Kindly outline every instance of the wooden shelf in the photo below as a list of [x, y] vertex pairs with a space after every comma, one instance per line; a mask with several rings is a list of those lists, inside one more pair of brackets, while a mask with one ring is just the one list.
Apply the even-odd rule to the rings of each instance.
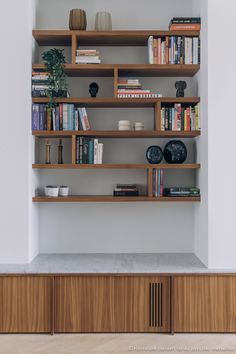
[[[113, 77], [115, 68], [119, 69], [119, 75], [124, 76], [155, 77], [191, 77], [195, 75], [200, 69], [200, 65], [192, 64], [172, 64], [174, 65], [169, 64], [165, 65], [163, 64], [159, 65], [155, 64], [65, 64], [64, 68], [67, 75], [73, 77], [90, 77], [94, 76], [105, 77]], [[44, 64], [33, 64], [33, 70], [44, 70]]]
[[[154, 107], [157, 102], [169, 104], [179, 103], [183, 104], [196, 104], [200, 102], [200, 97], [185, 97], [181, 98], [169, 97], [165, 97], [153, 99], [143, 98], [118, 98], [114, 97], [110, 98], [81, 98], [71, 97], [69, 98], [61, 98], [55, 99], [55, 102], [60, 103], [71, 103], [75, 104], [79, 106], [94, 107], [113, 108], [120, 107], [118, 108], [137, 107]], [[46, 103], [50, 102], [48, 98], [41, 97], [39, 98], [32, 98], [32, 103]]]
[[101, 196], [97, 195], [95, 196], [77, 196], [59, 197], [55, 197], [37, 196], [32, 198], [33, 203], [34, 202], [50, 202], [48, 203], [55, 202], [198, 202], [200, 201], [200, 197], [163, 197], [159, 198], [143, 196], [133, 197], [121, 197], [105, 196]]
[[162, 36], [199, 36], [200, 31], [158, 31], [146, 30], [138, 31], [140, 30], [132, 31], [128, 30], [118, 31], [79, 31], [57, 30], [33, 30], [32, 34], [35, 39], [39, 45], [44, 46], [71, 46], [72, 42], [72, 36], [76, 36], [79, 45], [88, 46], [147, 46], [147, 41], [149, 36], [153, 36], [157, 37]]
[[94, 164], [41, 164], [34, 164], [31, 166], [35, 169], [151, 169], [155, 168], [170, 169], [198, 169], [200, 168], [200, 164], [194, 163], [192, 164]]
[[194, 138], [200, 135], [200, 131], [189, 131], [191, 132], [183, 131], [32, 131], [32, 135], [37, 137], [46, 138], [68, 137], [77, 136], [85, 136], [103, 138]]

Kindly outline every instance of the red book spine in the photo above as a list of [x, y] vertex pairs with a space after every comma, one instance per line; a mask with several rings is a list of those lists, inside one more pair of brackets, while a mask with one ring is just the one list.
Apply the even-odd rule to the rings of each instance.
[[158, 53], [157, 64], [161, 64], [161, 38], [158, 38], [157, 43], [158, 43], [157, 50]]
[[185, 130], [190, 131], [190, 107], [189, 107], [186, 109], [187, 113], [187, 129]]

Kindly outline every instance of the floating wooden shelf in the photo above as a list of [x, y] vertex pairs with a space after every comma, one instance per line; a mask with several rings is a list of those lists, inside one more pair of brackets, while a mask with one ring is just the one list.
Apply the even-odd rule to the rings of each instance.
[[[119, 75], [124, 76], [155, 77], [191, 77], [195, 75], [200, 69], [200, 65], [192, 64], [165, 64], [160, 65], [156, 64], [65, 64], [64, 67], [67, 75], [73, 77], [89, 77], [93, 76], [106, 77], [114, 77], [114, 70], [118, 68]], [[33, 70], [44, 70], [44, 64], [33, 64]]]
[[95, 196], [79, 196], [57, 197], [53, 197], [37, 196], [32, 198], [33, 203], [34, 202], [88, 202], [198, 202], [200, 201], [200, 197], [163, 197], [159, 198], [143, 196], [133, 197], [121, 197], [105, 196], [101, 196], [97, 195]]
[[74, 136], [74, 135], [79, 136], [85, 136], [103, 138], [192, 138], [196, 137], [200, 135], [200, 131], [189, 131], [191, 132], [183, 131], [32, 131], [32, 135], [43, 138], [53, 138], [62, 137], [64, 138]]
[[57, 30], [33, 30], [33, 36], [39, 45], [44, 46], [72, 46], [72, 37], [76, 35], [79, 45], [90, 46], [147, 46], [148, 37], [152, 35], [156, 37], [161, 36], [199, 36], [200, 31], [154, 31], [150, 30], [136, 31], [125, 30], [121, 31], [98, 31], [79, 31]]
[[[134, 107], [154, 107], [157, 102], [160, 102], [164, 104], [168, 104], [181, 103], [182, 105], [187, 104], [196, 104], [200, 102], [200, 97], [186, 97], [180, 98], [168, 97], [164, 97], [155, 99], [141, 98], [125, 98], [127, 99], [119, 98], [79, 98], [71, 97], [69, 98], [61, 98], [55, 99], [55, 102], [60, 103], [71, 103], [75, 104], [79, 106], [94, 107], [103, 107], [108, 108], [112, 107], [116, 108], [117, 107], [121, 108]], [[32, 103], [48, 103], [50, 99], [46, 98], [32, 98]]]
[[170, 169], [199, 169], [201, 164], [195, 163], [192, 164], [34, 164], [31, 166], [35, 169], [151, 169], [155, 168]]

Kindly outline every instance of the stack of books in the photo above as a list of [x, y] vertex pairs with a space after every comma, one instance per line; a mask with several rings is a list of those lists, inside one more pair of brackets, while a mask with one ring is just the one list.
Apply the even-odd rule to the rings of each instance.
[[121, 197], [122, 196], [126, 197], [131, 196], [139, 196], [139, 193], [137, 185], [133, 184], [117, 184], [113, 192], [113, 196]]
[[120, 98], [155, 98], [162, 97], [162, 95], [160, 94], [151, 92], [151, 90], [142, 89], [142, 86], [138, 78], [133, 78], [127, 77], [129, 78], [120, 78], [118, 79], [117, 92], [117, 97]]
[[173, 187], [169, 188], [165, 188], [164, 190], [164, 194], [165, 196], [174, 197], [199, 197], [200, 195], [200, 189], [195, 187]]
[[154, 38], [152, 35], [148, 39], [148, 60], [149, 64], [200, 64], [200, 37], [175, 36], [170, 36]]
[[76, 144], [76, 163], [79, 164], [102, 164], [103, 154], [103, 143], [99, 143], [98, 139], [94, 139], [89, 137], [77, 137]]
[[170, 20], [169, 30], [172, 31], [200, 31], [201, 29], [201, 18], [199, 17], [173, 17], [171, 21]]
[[101, 63], [101, 58], [100, 60], [99, 52], [95, 49], [77, 49], [76, 52], [76, 64], [97, 64]]
[[32, 74], [32, 97], [45, 97], [47, 96], [46, 92], [49, 86], [48, 82], [49, 76], [50, 75], [46, 72], [37, 72], [33, 71]]
[[61, 131], [72, 130], [76, 131], [81, 130], [87, 131], [91, 129], [90, 123], [88, 117], [87, 112], [85, 107], [75, 107], [74, 104], [68, 104], [64, 103], [52, 108], [48, 108], [46, 104], [32, 104], [32, 130], [41, 130], [56, 131], [63, 130]]
[[153, 169], [153, 196], [156, 197], [162, 197], [163, 195], [163, 169]]
[[161, 112], [161, 130], [164, 131], [201, 131], [200, 110], [200, 105], [198, 104], [194, 106], [184, 107], [180, 104], [175, 104], [174, 107], [162, 107]]

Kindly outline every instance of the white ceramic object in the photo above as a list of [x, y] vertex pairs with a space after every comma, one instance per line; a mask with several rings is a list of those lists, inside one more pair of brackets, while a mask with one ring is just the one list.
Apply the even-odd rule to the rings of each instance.
[[130, 125], [130, 121], [128, 120], [121, 120], [117, 123], [120, 125]]
[[104, 12], [99, 12], [96, 14], [95, 21], [95, 30], [98, 31], [111, 31], [112, 29], [112, 23], [111, 14], [108, 12], [102, 11]]
[[134, 127], [134, 130], [137, 131], [143, 131], [144, 129], [144, 127], [140, 127], [142, 126], [138, 127]]
[[59, 192], [59, 188], [57, 187], [52, 186], [48, 186], [44, 188], [45, 195], [49, 197], [58, 197]]
[[59, 189], [59, 194], [60, 196], [64, 196], [65, 197], [69, 195], [69, 187], [67, 186], [61, 186]]
[[131, 126], [129, 125], [119, 125], [118, 129], [121, 131], [131, 130]]
[[140, 122], [136, 122], [134, 125], [134, 129], [135, 131], [139, 131], [144, 130], [144, 123]]

